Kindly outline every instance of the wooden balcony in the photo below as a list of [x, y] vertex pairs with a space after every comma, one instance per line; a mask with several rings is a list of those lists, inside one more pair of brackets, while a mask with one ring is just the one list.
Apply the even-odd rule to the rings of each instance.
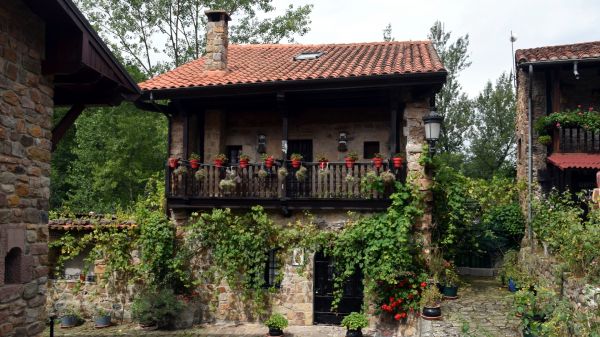
[[553, 152], [560, 153], [600, 153], [600, 132], [591, 131], [578, 127], [562, 127], [560, 128], [554, 129], [553, 140]]
[[[385, 162], [380, 169], [375, 169], [372, 163], [355, 163], [352, 169], [347, 168], [343, 162], [328, 163], [326, 170], [322, 170], [318, 163], [301, 163], [307, 170], [305, 180], [299, 181], [296, 177], [297, 169], [291, 167], [290, 163], [277, 163], [267, 170], [262, 164], [250, 164], [245, 169], [238, 166], [217, 167], [213, 165], [201, 164], [199, 168], [193, 170], [186, 161], [184, 164], [188, 173], [177, 174], [173, 168], [167, 167], [166, 190], [169, 208], [181, 208], [198, 209], [218, 207], [247, 208], [256, 205], [261, 205], [267, 208], [306, 209], [382, 210], [390, 204], [389, 197], [393, 190], [393, 186], [386, 186], [380, 191], [373, 190], [367, 191], [361, 189], [361, 181], [368, 171], [382, 172], [387, 171], [390, 164]], [[229, 176], [237, 183], [230, 189], [225, 189], [220, 186], [221, 181]], [[400, 181], [405, 174], [403, 169], [390, 169], [395, 176]], [[283, 164], [289, 173], [284, 178], [277, 174]], [[204, 177], [196, 177], [197, 170], [204, 170]]]

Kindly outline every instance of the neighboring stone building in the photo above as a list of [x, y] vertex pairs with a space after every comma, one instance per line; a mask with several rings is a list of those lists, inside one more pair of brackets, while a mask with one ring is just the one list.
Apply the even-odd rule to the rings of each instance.
[[[591, 107], [600, 111], [600, 42], [590, 42], [577, 44], [516, 50], [517, 78], [517, 120], [516, 125], [517, 147], [517, 178], [522, 181], [528, 181], [528, 135], [529, 125], [528, 120], [529, 102], [531, 102], [533, 125], [542, 116], [555, 112], [575, 109], [579, 106], [586, 111]], [[552, 187], [572, 191], [589, 190], [595, 187], [595, 174], [600, 168], [600, 134], [580, 127], [567, 127], [563, 125], [555, 129], [552, 135], [552, 142], [549, 146], [541, 144], [535, 131], [532, 136], [532, 166], [533, 184], [539, 184], [546, 190]]]
[[[206, 178], [194, 180], [195, 168], [188, 175], [178, 176], [170, 167], [167, 172], [167, 204], [177, 224], [185, 223], [192, 211], [203, 211], [218, 207], [245, 210], [254, 205], [263, 205], [276, 222], [285, 224], [301, 216], [304, 210], [310, 210], [323, 229], [340, 228], [348, 219], [347, 211], [375, 212], [385, 210], [390, 203], [388, 193], [361, 194], [358, 181], [373, 167], [371, 160], [375, 153], [382, 153], [386, 160], [378, 172], [390, 169], [400, 181], [412, 175], [423, 191], [429, 195], [430, 178], [419, 163], [425, 141], [422, 118], [431, 110], [430, 103], [445, 81], [447, 73], [430, 41], [385, 42], [311, 45], [228, 45], [228, 14], [222, 11], [208, 11], [206, 56], [139, 84], [144, 94], [138, 106], [169, 116], [169, 156], [180, 159], [179, 165], [189, 166], [188, 158], [193, 152], [202, 156]], [[339, 316], [331, 312], [331, 260], [319, 253], [308, 257], [308, 277], [299, 276], [289, 256], [280, 292], [275, 296], [274, 311], [285, 313], [293, 325], [338, 323], [345, 313], [359, 310], [363, 301], [361, 279], [353, 279], [354, 286], [345, 293]], [[204, 320], [246, 320], [243, 307], [227, 287], [221, 286], [217, 309], [202, 314]], [[218, 186], [230, 170], [212, 165], [213, 156], [225, 153], [238, 182], [233, 190], [224, 190]], [[304, 182], [295, 178], [296, 168], [290, 167], [289, 156], [299, 152], [308, 171]], [[431, 211], [427, 212], [414, 228], [424, 236], [426, 246], [430, 239]], [[343, 161], [348, 152], [357, 152], [360, 160], [349, 170]], [[402, 169], [394, 168], [388, 158], [399, 152], [406, 160]], [[280, 158], [271, 169], [262, 164], [261, 153]], [[239, 166], [239, 153], [249, 154], [251, 163], [245, 169]], [[322, 155], [328, 159], [328, 173], [322, 174], [318, 159]], [[284, 165], [290, 173], [285, 179], [278, 178], [276, 170]], [[168, 100], [168, 105], [161, 105], [156, 100]]]
[[[49, 181], [52, 140], [57, 141], [87, 104], [104, 105], [118, 104], [125, 98], [135, 99], [139, 92], [137, 86], [114, 58], [70, 0], [12, 0], [0, 2], [0, 336], [36, 336], [42, 332], [46, 323], [45, 303], [48, 266], [47, 254]], [[52, 130], [52, 115], [55, 104], [73, 106], [64, 119]]]

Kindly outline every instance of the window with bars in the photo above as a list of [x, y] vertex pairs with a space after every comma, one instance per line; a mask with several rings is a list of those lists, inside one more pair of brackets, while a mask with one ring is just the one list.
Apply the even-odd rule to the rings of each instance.
[[280, 274], [279, 270], [280, 266], [278, 261], [277, 256], [278, 249], [271, 249], [268, 253], [265, 269], [264, 279], [265, 283], [265, 287], [272, 288], [270, 287], [280, 288], [281, 285], [279, 275]]

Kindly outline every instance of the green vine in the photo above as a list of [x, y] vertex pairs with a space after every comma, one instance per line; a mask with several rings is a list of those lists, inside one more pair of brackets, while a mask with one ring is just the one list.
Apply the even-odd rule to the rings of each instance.
[[542, 117], [537, 120], [534, 126], [536, 131], [540, 135], [550, 135], [552, 130], [555, 128], [568, 127], [580, 127], [592, 131], [600, 131], [600, 112], [594, 110], [590, 107], [587, 111], [583, 111], [579, 105], [575, 110], [567, 110], [560, 112], [554, 112], [547, 116]]

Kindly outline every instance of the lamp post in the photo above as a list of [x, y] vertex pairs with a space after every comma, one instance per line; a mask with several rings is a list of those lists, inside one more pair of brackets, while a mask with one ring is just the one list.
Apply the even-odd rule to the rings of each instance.
[[441, 130], [441, 125], [443, 121], [443, 116], [442, 116], [436, 112], [434, 107], [432, 107], [430, 112], [427, 116], [423, 117], [423, 119], [425, 130], [425, 137], [429, 145], [429, 153], [432, 157], [436, 152], [435, 145], [439, 139]]

